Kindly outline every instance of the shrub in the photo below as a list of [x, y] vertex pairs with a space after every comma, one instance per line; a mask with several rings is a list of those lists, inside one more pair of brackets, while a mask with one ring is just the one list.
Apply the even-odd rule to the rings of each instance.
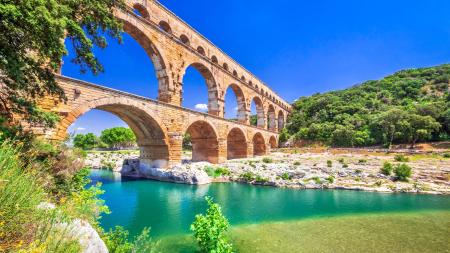
[[281, 175], [281, 179], [286, 180], [290, 180], [291, 179], [291, 175], [290, 177], [289, 173], [286, 172]]
[[327, 160], [327, 167], [332, 167], [332, 161], [331, 160]]
[[365, 159], [360, 159], [359, 158], [358, 163], [363, 164], [367, 163], [367, 160]]
[[348, 168], [350, 166], [346, 163], [345, 163], [341, 166], [344, 168]]
[[266, 157], [261, 160], [265, 163], [273, 163], [273, 159]]
[[387, 162], [386, 161], [383, 165], [383, 166], [380, 170], [381, 174], [388, 176], [392, 174], [393, 169], [393, 165], [391, 163]]
[[258, 175], [257, 174], [255, 181], [259, 183], [265, 183], [269, 181], [269, 179], [267, 178], [263, 178], [262, 176]]
[[295, 161], [293, 165], [297, 166], [301, 165], [300, 161]]
[[208, 207], [206, 214], [202, 214], [196, 215], [195, 219], [191, 226], [191, 230], [194, 232], [194, 236], [202, 252], [229, 253], [233, 252], [232, 245], [228, 241], [225, 235], [229, 227], [229, 223], [225, 216], [222, 214], [221, 207], [217, 204], [213, 202], [212, 198], [206, 196], [205, 200], [207, 201]]
[[338, 161], [339, 163], [344, 164], [345, 162], [344, 158], [339, 158]]
[[402, 163], [404, 164], [400, 164], [395, 167], [394, 172], [396, 176], [396, 179], [400, 181], [408, 181], [408, 178], [411, 177], [412, 171], [411, 167], [406, 164]]
[[335, 178], [332, 176], [330, 176], [326, 178], [327, 181], [332, 184], [333, 182], [334, 184]]
[[316, 177], [312, 177], [311, 180], [312, 180], [317, 184], [322, 184], [322, 181], [319, 177], [315, 176]]
[[133, 241], [129, 241], [129, 232], [120, 226], [116, 226], [114, 230], [111, 229], [101, 237], [105, 243], [110, 253], [116, 253], [141, 252], [146, 252], [150, 253], [157, 252], [158, 242], [153, 242], [150, 236], [150, 228], [144, 228], [140, 235], [136, 236]]
[[246, 172], [242, 174], [241, 173], [240, 178], [248, 182], [251, 181], [255, 180], [255, 176], [256, 177], [254, 173], [252, 172]]
[[400, 162], [409, 162], [409, 158], [403, 155], [399, 154], [400, 155], [395, 155], [394, 158], [395, 161]]
[[221, 167], [215, 168], [210, 166], [206, 166], [204, 169], [205, 171], [208, 175], [210, 177], [216, 178], [222, 176], [227, 176], [231, 175], [231, 172], [226, 168]]
[[444, 153], [443, 156], [445, 158], [450, 158], [450, 153]]

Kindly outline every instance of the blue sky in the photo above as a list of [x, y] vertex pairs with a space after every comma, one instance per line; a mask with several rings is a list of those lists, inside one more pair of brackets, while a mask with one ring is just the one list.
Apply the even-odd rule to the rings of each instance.
[[[195, 0], [187, 1], [161, 0], [161, 2], [266, 83], [290, 103], [299, 97], [332, 90], [342, 89], [370, 79], [378, 79], [401, 69], [436, 65], [450, 62], [450, 1], [446, 0], [421, 1], [417, 0], [380, 0], [376, 1], [350, 0], [295, 1], [291, 0], [252, 0], [248, 1], [236, 0], [219, 1]], [[94, 50], [105, 67], [105, 73], [95, 77], [90, 74], [79, 74], [78, 67], [70, 63], [70, 55], [64, 58], [63, 74], [69, 76], [152, 98], [157, 96], [157, 84], [152, 64], [143, 50], [130, 36], [124, 35], [124, 44], [120, 45], [112, 41], [106, 50]], [[98, 133], [105, 128], [125, 124], [115, 117], [104, 112], [93, 111], [83, 115], [69, 131]], [[206, 85], [196, 70], [190, 69], [184, 79], [184, 107], [194, 108], [207, 102]], [[229, 118], [234, 117], [236, 102], [231, 92], [227, 92], [226, 103], [226, 113]]]

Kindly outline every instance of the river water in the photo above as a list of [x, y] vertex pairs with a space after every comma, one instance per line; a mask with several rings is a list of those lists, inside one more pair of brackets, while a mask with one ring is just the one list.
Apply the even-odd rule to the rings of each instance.
[[206, 208], [204, 196], [210, 196], [222, 206], [225, 215], [233, 226], [244, 224], [254, 224], [273, 221], [284, 221], [310, 218], [386, 212], [415, 212], [429, 210], [443, 210], [450, 211], [450, 197], [446, 196], [406, 194], [393, 194], [338, 190], [301, 190], [264, 187], [235, 183], [220, 183], [203, 186], [194, 186], [160, 182], [148, 180], [135, 180], [123, 179], [117, 174], [107, 171], [92, 170], [91, 177], [93, 183], [102, 182], [105, 193], [102, 197], [106, 202], [112, 213], [103, 217], [101, 221], [102, 226], [107, 229], [120, 225], [129, 230], [132, 235], [139, 233], [144, 227], [151, 227], [152, 237], [162, 237], [189, 233], [189, 227], [196, 214], [204, 212]]

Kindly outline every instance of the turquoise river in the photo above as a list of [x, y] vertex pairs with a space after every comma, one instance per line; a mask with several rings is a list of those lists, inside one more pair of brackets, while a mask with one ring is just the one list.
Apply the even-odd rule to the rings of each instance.
[[90, 174], [93, 182], [102, 182], [105, 193], [102, 197], [106, 202], [112, 213], [103, 217], [101, 223], [106, 230], [120, 224], [133, 234], [137, 234], [145, 227], [151, 227], [152, 237], [161, 237], [185, 234], [189, 233], [189, 227], [193, 220], [195, 215], [202, 212], [206, 209], [204, 196], [212, 196], [223, 208], [224, 213], [229, 220], [232, 226], [247, 224], [257, 224], [266, 222], [295, 220], [311, 218], [336, 217], [346, 215], [373, 213], [433, 211], [450, 211], [450, 197], [434, 195], [400, 194], [393, 194], [338, 190], [301, 190], [254, 186], [236, 183], [219, 183], [202, 186], [194, 186], [161, 182], [146, 180], [128, 180], [107, 171], [94, 171]]

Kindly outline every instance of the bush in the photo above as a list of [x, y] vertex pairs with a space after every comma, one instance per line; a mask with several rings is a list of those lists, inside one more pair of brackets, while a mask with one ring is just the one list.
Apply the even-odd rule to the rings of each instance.
[[444, 153], [443, 156], [445, 158], [450, 158], [450, 153]]
[[231, 175], [231, 173], [227, 168], [223, 168], [221, 167], [215, 168], [210, 166], [206, 166], [204, 169], [208, 176], [215, 178], [222, 176], [227, 176]]
[[393, 169], [393, 165], [391, 163], [387, 162], [386, 161], [383, 165], [383, 166], [380, 170], [381, 174], [388, 176], [390, 176], [392, 173]]
[[350, 166], [346, 163], [345, 163], [341, 166], [344, 168], [348, 168]]
[[344, 164], [345, 162], [344, 158], [339, 158], [338, 161], [339, 163]]
[[269, 179], [267, 178], [263, 178], [262, 176], [258, 175], [257, 174], [255, 181], [259, 183], [265, 183], [269, 181]]
[[140, 235], [136, 236], [133, 241], [129, 241], [129, 232], [122, 227], [116, 226], [114, 230], [110, 228], [109, 232], [105, 233], [102, 237], [102, 239], [105, 243], [110, 253], [116, 253], [141, 252], [151, 253], [157, 252], [158, 242], [153, 242], [150, 236], [150, 229], [144, 228]]
[[412, 171], [411, 167], [406, 164], [400, 164], [395, 167], [394, 172], [396, 176], [396, 179], [400, 181], [408, 181], [408, 178], [411, 177]]
[[273, 163], [273, 159], [266, 157], [261, 160], [265, 163]]
[[367, 160], [365, 159], [360, 159], [359, 158], [358, 163], [363, 164], [367, 163]]
[[335, 178], [332, 176], [330, 176], [326, 178], [327, 181], [332, 184], [333, 182], [334, 184]]
[[245, 181], [249, 182], [255, 180], [256, 175], [252, 172], [246, 172], [242, 174], [241, 173], [240, 178], [243, 179]]
[[409, 158], [403, 155], [399, 154], [400, 155], [395, 155], [394, 160], [398, 162], [409, 162]]
[[297, 166], [301, 165], [301, 162], [299, 161], [295, 161], [293, 165]]
[[332, 161], [331, 160], [327, 160], [327, 167], [332, 167]]
[[290, 180], [291, 179], [291, 175], [290, 177], [289, 173], [286, 172], [281, 175], [281, 179], [286, 180]]
[[232, 246], [228, 241], [225, 235], [229, 227], [229, 223], [222, 213], [221, 208], [219, 205], [213, 202], [212, 198], [206, 196], [205, 200], [207, 201], [208, 207], [206, 214], [202, 214], [196, 215], [195, 219], [191, 226], [191, 230], [194, 232], [194, 236], [202, 252], [226, 253], [230, 253], [233, 251]]

